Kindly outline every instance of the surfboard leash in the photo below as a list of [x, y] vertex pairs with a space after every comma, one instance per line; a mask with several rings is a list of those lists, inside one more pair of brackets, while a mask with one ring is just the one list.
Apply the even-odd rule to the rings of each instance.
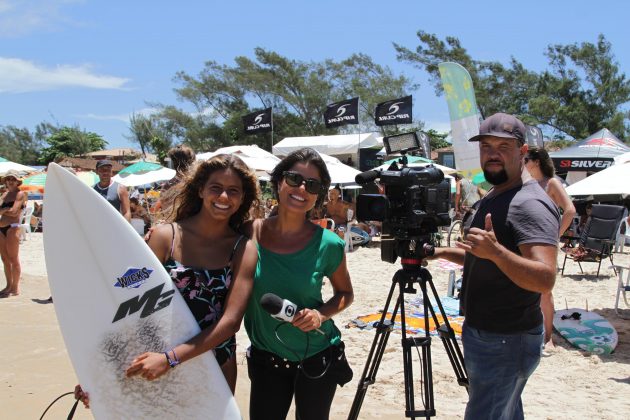
[[[68, 392], [61, 395], [54, 400], [45, 410], [42, 414], [40, 418], [40, 420], [42, 420], [47, 412], [57, 401], [66, 396], [70, 395], [74, 395], [74, 392]], [[73, 417], [75, 413], [79, 400], [77, 399], [73, 405], [68, 415], [67, 420], [71, 420]]]

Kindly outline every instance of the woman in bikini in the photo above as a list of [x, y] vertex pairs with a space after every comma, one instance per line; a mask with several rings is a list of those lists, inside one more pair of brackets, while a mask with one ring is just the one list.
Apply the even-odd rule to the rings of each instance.
[[[237, 373], [235, 353], [236, 347], [235, 334], [239, 329], [253, 286], [253, 280], [257, 259], [256, 245], [238, 232], [248, 215], [250, 208], [259, 202], [259, 189], [256, 177], [240, 158], [230, 155], [219, 155], [198, 164], [175, 188], [179, 189], [175, 199], [176, 212], [172, 223], [157, 226], [152, 232], [148, 244], [163, 264], [191, 310], [202, 330], [198, 335], [185, 342], [163, 352], [148, 352], [137, 356], [126, 370], [126, 377], [139, 376], [149, 380], [154, 380], [167, 373], [169, 369], [209, 350], [213, 352], [233, 393], [235, 389]], [[88, 397], [78, 385], [74, 395], [88, 406]]]
[[20, 291], [19, 287], [19, 283], [21, 275], [21, 267], [19, 259], [19, 220], [23, 210], [26, 206], [28, 197], [26, 192], [19, 191], [19, 187], [22, 183], [21, 179], [17, 172], [9, 171], [5, 176], [3, 180], [7, 189], [0, 199], [2, 204], [0, 204], [0, 252], [3, 264], [6, 281], [6, 287], [0, 293], [1, 298], [19, 295]]
[[[562, 211], [562, 217], [560, 223], [560, 227], [559, 236], [563, 234], [570, 226], [576, 213], [575, 208], [570, 198], [559, 181], [554, 177], [555, 173], [553, 163], [546, 150], [541, 148], [531, 147], [524, 159], [525, 166], [531, 175], [547, 193], [552, 200]], [[544, 340], [545, 346], [553, 346], [552, 338], [554, 309], [553, 296], [551, 292], [541, 294], [541, 308], [544, 318], [545, 335]]]

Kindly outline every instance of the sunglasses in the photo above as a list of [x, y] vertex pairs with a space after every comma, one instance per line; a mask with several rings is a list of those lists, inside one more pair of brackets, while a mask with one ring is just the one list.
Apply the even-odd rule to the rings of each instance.
[[303, 177], [300, 173], [292, 171], [284, 171], [283, 174], [284, 179], [287, 184], [292, 187], [298, 187], [304, 184], [307, 192], [311, 194], [319, 194], [322, 189], [322, 184], [319, 180], [312, 178], [307, 178]]

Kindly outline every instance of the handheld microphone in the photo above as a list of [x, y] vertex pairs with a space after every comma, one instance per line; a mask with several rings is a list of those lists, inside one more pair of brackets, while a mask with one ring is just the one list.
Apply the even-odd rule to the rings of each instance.
[[368, 171], [362, 172], [356, 175], [355, 180], [356, 183], [360, 185], [364, 185], [375, 180], [375, 179], [379, 178], [380, 174], [380, 171], [374, 170], [370, 170]]
[[[283, 299], [272, 293], [266, 293], [261, 298], [260, 303], [264, 310], [270, 314], [274, 319], [291, 323], [298, 310], [296, 305], [288, 300]], [[318, 328], [316, 331], [324, 335], [324, 332]]]

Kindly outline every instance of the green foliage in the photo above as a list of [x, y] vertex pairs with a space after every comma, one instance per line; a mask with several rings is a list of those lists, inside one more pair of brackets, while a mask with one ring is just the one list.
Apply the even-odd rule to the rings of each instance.
[[28, 165], [36, 164], [39, 151], [42, 142], [40, 138], [30, 133], [28, 129], [15, 127], [10, 125], [0, 127], [0, 156], [11, 161]]
[[39, 160], [42, 164], [46, 164], [68, 157], [72, 157], [84, 155], [90, 152], [104, 149], [107, 143], [101, 136], [95, 133], [82, 130], [77, 126], [71, 127], [66, 126], [56, 129], [52, 128], [53, 132], [46, 140], [48, 147], [42, 148]]
[[435, 129], [431, 129], [424, 132], [429, 136], [431, 149], [433, 150], [451, 146], [452, 144], [445, 140], [448, 137], [449, 133], [438, 133]]
[[172, 130], [164, 126], [165, 122], [159, 118], [154, 116], [146, 116], [138, 114], [133, 114], [130, 118], [130, 134], [127, 138], [140, 146], [142, 153], [144, 154], [150, 151], [156, 154], [159, 161], [163, 164], [169, 150], [172, 146]]
[[[234, 66], [221, 65], [212, 61], [207, 62], [203, 70], [195, 77], [180, 71], [174, 78], [179, 87], [175, 89], [179, 99], [192, 105], [196, 112], [192, 114], [172, 106], [157, 106], [161, 111], [156, 115], [175, 138], [198, 151], [206, 151], [233, 144], [253, 143], [268, 150], [272, 149], [270, 134], [260, 134], [246, 137], [243, 131], [242, 117], [258, 109], [274, 107], [274, 141], [291, 136], [335, 134], [345, 129], [327, 129], [324, 124], [323, 115], [327, 104], [353, 96], [361, 96], [361, 117], [363, 131], [375, 130], [372, 113], [376, 103], [409, 94], [415, 87], [406, 77], [394, 75], [390, 69], [374, 63], [368, 55], [356, 54], [343, 61], [304, 62], [290, 59], [272, 51], [256, 47], [253, 59], [241, 56], [235, 58]], [[380, 131], [384, 134], [395, 134], [399, 128], [393, 126]], [[421, 129], [422, 123], [417, 123], [415, 128], [405, 130]]]
[[497, 112], [506, 112], [520, 116], [528, 124], [543, 125], [558, 135], [567, 135], [576, 139], [583, 138], [605, 126], [620, 137], [627, 137], [629, 133], [628, 119], [630, 114], [621, 107], [630, 100], [630, 84], [615, 62], [611, 44], [601, 34], [596, 44], [586, 42], [579, 44], [549, 46], [546, 53], [549, 60], [549, 70], [538, 73], [528, 70], [513, 57], [507, 67], [498, 62], [474, 60], [456, 37], [446, 37], [444, 42], [434, 35], [419, 30], [418, 35], [420, 44], [415, 51], [394, 43], [398, 60], [410, 63], [426, 71], [438, 95], [443, 94], [438, 67], [439, 62], [450, 61], [458, 63], [467, 69], [473, 81], [477, 103], [483, 116], [487, 116]]

